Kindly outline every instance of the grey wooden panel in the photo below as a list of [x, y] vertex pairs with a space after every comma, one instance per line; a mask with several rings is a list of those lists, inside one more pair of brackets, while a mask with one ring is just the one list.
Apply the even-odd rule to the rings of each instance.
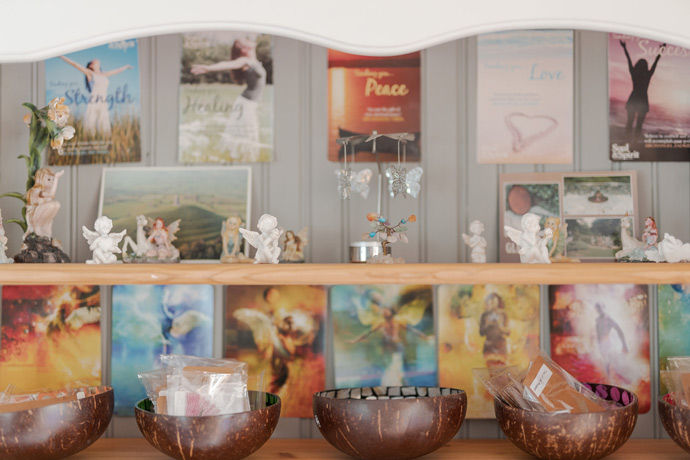
[[159, 36], [152, 39], [151, 50], [154, 63], [151, 68], [152, 75], [148, 78], [152, 81], [149, 105], [154, 109], [153, 113], [143, 114], [143, 118], [150, 117], [152, 137], [150, 143], [150, 161], [147, 157], [144, 163], [154, 166], [172, 166], [177, 165], [178, 132], [177, 128], [178, 124], [179, 91], [181, 52], [181, 34]]
[[[458, 173], [466, 170], [465, 165], [466, 155], [460, 155], [458, 151], [459, 140], [465, 137], [466, 133], [464, 124], [465, 100], [464, 57], [464, 47], [461, 42], [452, 42], [424, 50], [422, 70], [422, 94], [423, 106], [422, 129], [423, 168], [420, 219], [416, 225], [419, 230], [418, 234], [423, 246], [421, 256], [423, 262], [457, 262], [464, 246], [461, 242], [461, 237], [450, 238], [447, 230], [457, 226], [462, 214], [461, 203], [464, 197], [466, 180]], [[444, 241], [443, 245], [434, 244], [437, 241]]]
[[[30, 64], [6, 64], [1, 66], [0, 109], [0, 189], [3, 193], [10, 192], [25, 193], [27, 177], [25, 161], [16, 157], [21, 154], [28, 154], [28, 130], [21, 118], [28, 112], [20, 105], [25, 102], [39, 103], [34, 98], [32, 87], [34, 66]], [[5, 224], [6, 235], [9, 241], [7, 254], [11, 257], [19, 252], [23, 232], [17, 224]], [[11, 218], [21, 218], [21, 209], [23, 205], [19, 199], [5, 197], [0, 200], [0, 204], [4, 221]], [[63, 179], [62, 188], [68, 183]]]
[[660, 240], [666, 232], [679, 238], [684, 242], [690, 239], [690, 211], [687, 199], [687, 188], [690, 183], [690, 165], [681, 163], [658, 163], [657, 167], [655, 195], [658, 201], [655, 206], [655, 210]]

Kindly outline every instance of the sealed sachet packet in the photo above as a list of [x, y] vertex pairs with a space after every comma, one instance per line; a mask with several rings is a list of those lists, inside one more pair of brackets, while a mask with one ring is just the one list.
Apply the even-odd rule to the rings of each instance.
[[545, 410], [535, 398], [525, 397], [524, 386], [522, 379], [525, 374], [525, 370], [521, 370], [516, 366], [508, 366], [504, 367], [482, 368], [476, 368], [472, 370], [475, 377], [480, 381], [493, 397], [498, 399], [508, 405], [529, 410], [544, 412]]
[[236, 373], [245, 377], [245, 381], [248, 377], [248, 363], [231, 359], [222, 359], [216, 358], [198, 357], [186, 355], [172, 355], [161, 355], [160, 360], [165, 368], [170, 368], [174, 371], [179, 371], [191, 367], [195, 370], [213, 372], [217, 371], [217, 368], [223, 368], [223, 373]]
[[249, 411], [249, 402], [247, 396], [246, 384], [241, 375], [192, 371], [181, 371], [183, 372], [168, 375], [166, 392], [167, 398], [167, 413], [171, 415], [198, 416], [217, 415]]
[[167, 403], [165, 400], [165, 389], [167, 386], [167, 374], [165, 369], [156, 369], [139, 373], [138, 376], [145, 388], [148, 398], [152, 403], [154, 407], [154, 412], [163, 414], [168, 413], [158, 406], [159, 398], [163, 398], [161, 401], [163, 407], [167, 407]]
[[543, 353], [539, 353], [531, 362], [523, 383], [545, 408], [549, 412], [568, 412], [573, 413], [600, 412], [612, 408], [612, 403], [601, 398], [559, 366]]
[[688, 395], [690, 395], [690, 357], [681, 357], [677, 356], [668, 358], [668, 371], [662, 371], [662, 382], [673, 396], [677, 405], [681, 405], [686, 407], [690, 407], [690, 401], [688, 401]]

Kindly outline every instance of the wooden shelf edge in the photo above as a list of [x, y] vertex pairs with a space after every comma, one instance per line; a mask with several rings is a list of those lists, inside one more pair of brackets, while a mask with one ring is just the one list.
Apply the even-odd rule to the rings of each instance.
[[690, 284], [690, 264], [678, 264], [616, 263], [529, 265], [524, 264], [414, 264], [392, 265], [340, 264], [230, 265], [226, 264], [185, 264], [126, 264], [104, 265], [69, 264], [13, 264], [0, 266], [0, 285], [49, 285], [70, 284], [105, 285], [132, 284], [203, 284], [226, 285], [283, 285], [406, 284], [598, 284], [602, 283], [639, 284]]

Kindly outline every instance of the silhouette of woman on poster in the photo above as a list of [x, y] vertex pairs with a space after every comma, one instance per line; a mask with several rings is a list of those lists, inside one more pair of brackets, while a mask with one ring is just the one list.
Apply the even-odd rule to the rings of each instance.
[[258, 161], [260, 152], [259, 128], [259, 105], [262, 95], [267, 83], [267, 73], [261, 62], [256, 57], [256, 42], [239, 38], [232, 44], [230, 61], [223, 61], [212, 64], [193, 64], [191, 70], [192, 75], [199, 75], [211, 72], [229, 72], [235, 84], [247, 85], [241, 95], [236, 98], [231, 111], [225, 131], [222, 135], [220, 146], [221, 150], [229, 152], [232, 160], [253, 162]]
[[[622, 347], [622, 352], [627, 354], [628, 350], [624, 334], [617, 322], [605, 313], [603, 303], [597, 302], [595, 306], [598, 314], [596, 321], [596, 327], [597, 341], [599, 349], [604, 361], [605, 370], [608, 377], [611, 378], [611, 367], [616, 365], [615, 361], [619, 358], [613, 341], [611, 337], [611, 331], [614, 330], [618, 334]], [[624, 380], [622, 375], [618, 376]]]
[[498, 294], [492, 293], [485, 300], [485, 311], [480, 318], [479, 333], [486, 338], [484, 343], [483, 352], [484, 358], [488, 367], [505, 366], [507, 363], [507, 354], [508, 354], [506, 337], [510, 334], [508, 327], [508, 317], [505, 311], [505, 306], [503, 301]]
[[626, 44], [623, 40], [619, 40], [627, 59], [629, 72], [632, 80], [633, 88], [626, 105], [627, 116], [626, 129], [626, 133], [633, 132], [633, 123], [635, 123], [634, 132], [641, 133], [643, 123], [649, 110], [648, 91], [650, 81], [654, 73], [662, 52], [666, 45], [662, 44], [651, 68], [648, 68], [648, 63], [646, 59], [641, 59], [633, 66]]
[[64, 56], [59, 56], [59, 58], [83, 73], [85, 77], [85, 85], [89, 93], [89, 98], [85, 114], [82, 121], [84, 130], [88, 135], [93, 136], [99, 134], [105, 137], [110, 137], [112, 132], [111, 122], [109, 113], [108, 92], [109, 78], [126, 70], [133, 69], [133, 66], [127, 65], [108, 71], [103, 70], [99, 59], [94, 59], [87, 63], [85, 67], [71, 59]]

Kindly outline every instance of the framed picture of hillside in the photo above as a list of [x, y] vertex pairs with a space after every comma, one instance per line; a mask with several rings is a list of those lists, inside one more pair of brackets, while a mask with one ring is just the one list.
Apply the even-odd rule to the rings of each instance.
[[223, 222], [230, 216], [239, 216], [244, 226], [251, 221], [251, 168], [247, 166], [217, 166], [213, 167], [160, 167], [104, 168], [102, 177], [99, 207], [99, 215], [105, 215], [113, 220], [113, 231], [127, 230], [127, 235], [136, 240], [137, 230], [136, 216], [143, 215], [153, 220], [161, 216], [167, 224], [181, 218], [174, 245], [179, 249], [181, 259], [219, 259], [222, 251], [221, 231]]

